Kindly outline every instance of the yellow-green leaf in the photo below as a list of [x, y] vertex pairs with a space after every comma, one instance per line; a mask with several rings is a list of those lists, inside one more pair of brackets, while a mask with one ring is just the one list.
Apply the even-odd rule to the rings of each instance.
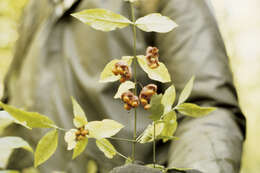
[[135, 23], [138, 28], [144, 31], [149, 32], [153, 32], [166, 33], [172, 30], [178, 26], [175, 22], [168, 17], [164, 16], [163, 16], [159, 13], [153, 13], [146, 16], [139, 18]]
[[42, 138], [38, 143], [36, 149], [34, 157], [34, 166], [36, 167], [48, 160], [54, 153], [56, 150], [58, 143], [58, 131], [55, 129], [50, 131], [46, 134]]
[[19, 137], [14, 137], [8, 136], [10, 137], [4, 137], [0, 138], [0, 150], [3, 151], [3, 150], [22, 148], [28, 151], [33, 152], [33, 150], [30, 146], [26, 141]]
[[0, 171], [0, 173], [19, 173], [19, 171], [13, 170], [4, 170]]
[[[153, 141], [154, 139], [154, 123], [149, 125], [148, 126], [140, 137], [138, 137], [137, 141], [140, 143], [148, 143]], [[163, 129], [164, 125], [164, 123], [156, 123], [155, 126], [155, 139], [157, 139], [157, 138], [161, 133]]]
[[55, 126], [54, 122], [51, 120], [46, 116], [40, 114], [36, 112], [28, 112], [21, 109], [16, 108], [12, 106], [5, 104], [1, 102], [0, 101], [0, 106], [13, 117], [21, 124], [23, 124], [31, 128], [49, 128]]
[[160, 135], [161, 137], [162, 139], [163, 137], [163, 142], [167, 142], [169, 140], [168, 138], [174, 135], [175, 130], [176, 131], [178, 124], [176, 120], [177, 120], [176, 112], [172, 110], [173, 111], [168, 112], [165, 116], [164, 114], [163, 121], [165, 122], [163, 128], [163, 129]]
[[164, 114], [169, 113], [167, 112], [171, 111], [172, 106], [175, 100], [176, 94], [175, 88], [174, 85], [171, 85], [165, 92], [162, 98], [162, 101], [161, 101], [164, 106]]
[[190, 95], [192, 91], [193, 85], [195, 78], [194, 76], [193, 76], [186, 85], [182, 91], [179, 98], [178, 105], [183, 103], [187, 100]]
[[162, 103], [161, 104], [162, 97], [161, 93], [160, 95], [156, 95], [152, 96], [150, 104], [151, 104], [151, 109], [150, 107], [149, 112], [152, 114], [148, 117], [154, 121], [156, 121], [160, 119], [163, 114], [164, 110], [164, 107]]
[[207, 115], [213, 111], [214, 111], [217, 109], [213, 107], [201, 107], [195, 104], [189, 103], [184, 103], [182, 104], [177, 106], [177, 110], [181, 113], [185, 115], [190, 116], [195, 118], [197, 117], [201, 117]]
[[121, 95], [125, 92], [126, 92], [131, 89], [135, 88], [135, 83], [131, 81], [127, 81], [121, 84], [120, 85], [117, 92], [114, 97], [115, 99], [120, 98], [121, 98]]
[[74, 17], [78, 19], [82, 22], [89, 25], [93, 28], [97, 30], [105, 31], [105, 32], [114, 30], [118, 28], [123, 28], [127, 26], [132, 23], [132, 22], [125, 17], [108, 10], [104, 9], [100, 9], [96, 8], [98, 9], [93, 9], [83, 10], [83, 11], [71, 14]]
[[87, 119], [83, 110], [81, 107], [73, 97], [72, 98], [73, 109], [74, 117], [73, 122], [76, 127], [78, 128], [83, 127], [86, 123], [87, 125]]
[[0, 135], [4, 129], [15, 121], [15, 119], [11, 116], [10, 116], [8, 112], [4, 111], [0, 111]]
[[96, 140], [96, 144], [99, 149], [100, 150], [104, 153], [107, 158], [112, 159], [116, 154], [117, 153], [116, 150], [112, 144], [106, 139], [98, 139], [100, 140]]
[[73, 154], [72, 159], [74, 159], [80, 155], [85, 149], [87, 146], [88, 142], [88, 138], [84, 138], [84, 139], [77, 142], [76, 146], [73, 151]]
[[28, 143], [21, 138], [19, 137], [4, 137], [0, 138], [0, 168], [5, 168], [7, 166], [9, 157], [10, 157], [14, 149], [21, 148], [22, 148], [28, 151], [33, 152], [33, 150]]
[[171, 168], [167, 168], [167, 170], [174, 170], [179, 172], [179, 171], [183, 172], [184, 171], [193, 170], [190, 168], [181, 168], [173, 167], [169, 167]]
[[117, 75], [117, 76], [113, 74], [112, 70], [116, 63], [121, 62], [119, 61], [123, 61], [125, 62], [130, 66], [131, 66], [133, 57], [131, 56], [124, 56], [119, 60], [120, 59], [115, 59], [109, 62], [105, 67], [101, 74], [99, 82], [103, 83], [108, 82], [112, 82], [116, 81], [120, 79], [120, 75]]
[[87, 166], [87, 173], [97, 173], [98, 171], [98, 167], [97, 163], [93, 160], [89, 160]]
[[166, 67], [163, 63], [159, 62], [159, 67], [155, 68], [156, 69], [151, 69], [148, 65], [146, 59], [144, 55], [139, 55], [138, 57], [137, 55], [139, 65], [140, 65], [143, 70], [147, 73], [149, 78], [153, 80], [160, 81], [158, 82], [166, 83], [171, 81], [171, 78], [167, 68]]
[[148, 164], [144, 166], [151, 168], [156, 168], [162, 170], [160, 171], [165, 171], [165, 167], [163, 165], [155, 164]]
[[99, 139], [103, 138], [107, 138], [113, 136], [119, 132], [124, 126], [121, 124], [113, 120], [107, 119], [102, 120], [104, 121], [94, 121], [90, 122], [86, 125], [86, 129], [90, 130], [89, 131], [89, 136], [93, 138]]

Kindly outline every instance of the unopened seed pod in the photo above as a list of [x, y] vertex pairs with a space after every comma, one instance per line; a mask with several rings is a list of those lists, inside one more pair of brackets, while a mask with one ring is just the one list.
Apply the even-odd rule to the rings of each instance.
[[126, 103], [124, 105], [124, 109], [129, 110], [127, 111], [131, 110], [131, 106]]
[[151, 108], [151, 106], [152, 105], [148, 104], [144, 106], [144, 109], [147, 110]]

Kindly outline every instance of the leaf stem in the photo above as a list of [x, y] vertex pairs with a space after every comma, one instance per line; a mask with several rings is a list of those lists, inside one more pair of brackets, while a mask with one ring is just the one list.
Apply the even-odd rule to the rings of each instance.
[[154, 125], [153, 140], [153, 165], [155, 169], [156, 166], [156, 138], [155, 140], [156, 132], [156, 124], [154, 121], [153, 125]]
[[[137, 74], [136, 65], [137, 61], [136, 54], [136, 34], [135, 17], [135, 12], [134, 5], [135, 4], [131, 3], [131, 10], [132, 22], [134, 23], [133, 26], [132, 31], [133, 29], [133, 49], [134, 61], [133, 65], [134, 69], [134, 79], [135, 85], [134, 94], [137, 95]], [[134, 127], [133, 138], [134, 142], [132, 144], [132, 156], [133, 162], [135, 159], [136, 142], [137, 134], [137, 110], [135, 107], [134, 112]]]
[[110, 146], [100, 141], [99, 142], [111, 150], [115, 151], [116, 153], [117, 154], [127, 160], [129, 159], [129, 158], [116, 150], [117, 149], [110, 148]]

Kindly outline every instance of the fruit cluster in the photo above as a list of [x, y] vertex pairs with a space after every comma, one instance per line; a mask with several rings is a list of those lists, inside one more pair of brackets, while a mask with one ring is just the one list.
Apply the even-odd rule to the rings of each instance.
[[89, 133], [90, 132], [83, 127], [79, 128], [78, 129], [75, 133], [76, 135], [76, 140], [79, 141], [84, 139]]
[[112, 70], [113, 74], [116, 75], [121, 75], [120, 82], [122, 83], [130, 79], [131, 79], [132, 75], [132, 71], [130, 66], [126, 63], [122, 61], [121, 61], [117, 63], [116, 63]]
[[151, 98], [155, 93], [156, 95], [157, 90], [157, 86], [154, 84], [149, 84], [144, 87], [143, 88], [140, 93], [139, 97], [140, 101], [143, 106], [145, 110], [147, 110], [151, 107], [150, 102]]
[[148, 65], [151, 69], [155, 69], [155, 68], [159, 67], [159, 50], [158, 48], [149, 46], [146, 51], [146, 58]]
[[121, 98], [125, 104], [124, 103], [124, 108], [127, 110], [131, 110], [131, 108], [135, 108], [139, 106], [139, 101], [138, 97], [131, 92], [132, 91], [128, 91], [124, 93], [121, 95]]
[[140, 101], [143, 106], [145, 110], [147, 110], [151, 107], [150, 102], [151, 98], [155, 93], [156, 95], [157, 90], [157, 86], [154, 84], [149, 84], [144, 87], [143, 88], [140, 93], [139, 98], [130, 91], [128, 91], [122, 94], [121, 97], [121, 98], [125, 104], [124, 107], [127, 110], [131, 110], [131, 108], [135, 108], [139, 106], [140, 103]]

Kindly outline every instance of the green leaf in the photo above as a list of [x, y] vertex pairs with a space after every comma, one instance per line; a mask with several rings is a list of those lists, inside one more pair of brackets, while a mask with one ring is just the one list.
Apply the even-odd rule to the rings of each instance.
[[193, 170], [190, 168], [183, 168], [171, 167], [172, 168], [167, 168], [167, 170], [172, 170], [184, 172], [183, 171]]
[[93, 160], [89, 160], [87, 166], [87, 173], [97, 173], [98, 171], [98, 167], [97, 163]]
[[33, 150], [30, 146], [26, 141], [19, 137], [3, 137], [1, 138], [0, 139], [0, 150], [2, 150], [3, 152], [3, 150], [22, 148], [28, 151], [33, 152]]
[[3, 130], [15, 121], [15, 119], [11, 116], [10, 116], [8, 112], [4, 111], [0, 111], [0, 134], [1, 134]]
[[201, 117], [206, 115], [217, 109], [213, 107], [201, 107], [195, 104], [189, 103], [184, 103], [180, 105], [179, 105], [176, 107], [179, 112], [185, 115], [190, 116], [195, 118], [197, 117]]
[[73, 110], [74, 116], [73, 122], [76, 127], [78, 128], [82, 127], [87, 124], [87, 119], [84, 112], [80, 106], [74, 98], [72, 97]]
[[183, 103], [187, 100], [191, 93], [193, 86], [193, 82], [194, 84], [195, 77], [193, 76], [186, 85], [181, 93], [179, 98], [178, 105], [179, 105]]
[[154, 121], [156, 121], [160, 119], [163, 114], [164, 110], [164, 107], [162, 103], [161, 104], [162, 98], [162, 94], [158, 95], [156, 95], [152, 96], [150, 104], [151, 104], [151, 109], [150, 107], [149, 112], [152, 114], [148, 117]]
[[90, 9], [86, 10], [83, 10], [83, 11], [71, 14], [71, 15], [79, 20], [84, 23], [89, 25], [93, 28], [97, 30], [105, 31], [105, 32], [114, 30], [118, 28], [123, 28], [129, 25], [130, 24], [132, 24], [132, 22], [125, 17], [108, 10], [104, 9]]
[[159, 67], [158, 67], [154, 69], [152, 69], [148, 66], [147, 61], [144, 55], [139, 55], [138, 57], [137, 55], [139, 65], [140, 65], [143, 70], [147, 73], [149, 78], [153, 80], [158, 81], [164, 83], [170, 82], [171, 80], [171, 78], [167, 68], [166, 67], [163, 63], [159, 62]]
[[99, 82], [101, 83], [110, 82], [114, 82], [120, 79], [120, 75], [117, 75], [117, 76], [113, 74], [112, 70], [116, 63], [121, 62], [119, 61], [123, 61], [125, 62], [130, 66], [131, 66], [133, 57], [131, 56], [124, 56], [120, 59], [122, 60], [116, 59], [115, 59], [109, 62], [105, 67], [101, 74]]
[[171, 85], [165, 92], [162, 98], [162, 101], [161, 101], [164, 106], [164, 114], [169, 113], [167, 112], [171, 111], [171, 109], [176, 97], [176, 93], [174, 85]]
[[[148, 126], [143, 133], [143, 134], [140, 135], [140, 137], [138, 137], [137, 141], [140, 143], [148, 143], [153, 141], [154, 139], [154, 123], [149, 125]], [[155, 139], [157, 139], [157, 138], [161, 133], [163, 129], [164, 125], [164, 123], [156, 123], [155, 126]]]
[[36, 112], [28, 112], [21, 109], [16, 108], [12, 106], [5, 104], [1, 102], [0, 101], [0, 106], [14, 118], [15, 118], [15, 120], [19, 122], [19, 123], [31, 128], [50, 128], [54, 126], [55, 126], [54, 122], [51, 120], [46, 116], [40, 114]]
[[121, 95], [131, 89], [135, 88], [135, 83], [131, 81], [127, 81], [121, 84], [120, 85], [116, 94], [114, 97], [115, 99], [120, 98], [121, 98]]
[[164, 123], [165, 121], [163, 129], [160, 135], [163, 140], [163, 142], [167, 142], [169, 139], [169, 138], [173, 136], [175, 131], [176, 131], [178, 124], [176, 120], [177, 120], [176, 112], [172, 110], [173, 111], [171, 111], [164, 115], [163, 119]]
[[163, 165], [155, 164], [156, 165], [152, 164], [148, 164], [144, 166], [151, 168], [156, 168], [161, 170], [162, 171], [166, 170], [165, 169], [165, 167]]
[[163, 16], [159, 13], [153, 13], [146, 16], [139, 18], [135, 23], [138, 28], [144, 31], [149, 32], [153, 32], [166, 33], [172, 30], [178, 26], [175, 22], [168, 17], [164, 16]]
[[22, 148], [28, 151], [33, 152], [33, 150], [30, 146], [26, 141], [19, 137], [4, 137], [0, 138], [0, 168], [5, 168], [7, 166], [9, 157], [11, 156], [13, 150], [18, 148]]
[[90, 122], [86, 125], [86, 129], [90, 130], [89, 131], [89, 136], [93, 138], [99, 139], [103, 138], [107, 138], [113, 136], [119, 132], [124, 126], [121, 124], [113, 120], [107, 119], [102, 120], [104, 121], [94, 121]]
[[74, 149], [72, 159], [74, 159], [80, 155], [85, 149], [87, 146], [88, 142], [88, 138], [84, 138], [83, 140], [78, 141], [75, 148]]
[[19, 173], [19, 171], [13, 170], [4, 170], [0, 171], [0, 173]]
[[98, 139], [100, 140], [96, 140], [96, 144], [99, 149], [100, 150], [104, 153], [106, 157], [112, 159], [116, 154], [117, 153], [116, 150], [112, 144], [106, 139]]
[[58, 143], [58, 131], [55, 129], [50, 131], [46, 134], [42, 138], [38, 143], [36, 149], [34, 157], [34, 167], [36, 167], [48, 160], [54, 153], [56, 150]]

